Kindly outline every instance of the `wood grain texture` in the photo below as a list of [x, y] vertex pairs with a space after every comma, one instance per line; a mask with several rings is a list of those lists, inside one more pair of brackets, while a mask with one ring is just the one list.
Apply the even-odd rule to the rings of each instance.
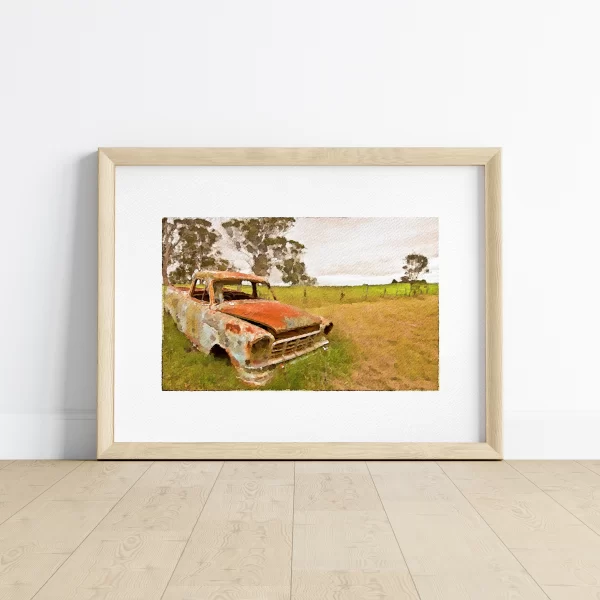
[[81, 464], [81, 461], [26, 461], [7, 462], [0, 472], [0, 523], [5, 521]]
[[296, 475], [326, 474], [330, 475], [337, 474], [358, 474], [370, 476], [366, 463], [363, 461], [352, 461], [348, 460], [340, 461], [327, 461], [318, 460], [314, 461], [297, 461], [295, 464], [295, 471]]
[[509, 461], [510, 465], [525, 477], [598, 534], [600, 534], [600, 475], [588, 469], [580, 463], [573, 461]]
[[[590, 590], [575, 590], [600, 585], [600, 536], [593, 531], [551, 497], [507, 463], [458, 463], [450, 462], [439, 464], [473, 506], [538, 583], [545, 587], [570, 586], [574, 594], [586, 593]], [[541, 463], [537, 468], [522, 466], [541, 475], [551, 475], [547, 464]], [[569, 473], [567, 464], [555, 468], [557, 472]]]
[[577, 461], [583, 466], [584, 466], [590, 470], [594, 471], [596, 473], [600, 474], [600, 460], [589, 460], [587, 461]]
[[162, 595], [215, 481], [222, 464], [215, 462], [193, 463], [166, 462], [153, 464], [99, 524], [37, 595], [36, 600], [93, 598], [139, 600], [159, 600]]
[[293, 508], [294, 464], [290, 462], [268, 463], [231, 463], [225, 463], [164, 594], [164, 600], [177, 600], [234, 598], [279, 599], [289, 598]]
[[114, 443], [114, 325], [115, 319], [114, 306], [115, 284], [114, 276], [115, 272], [115, 165], [104, 152], [98, 151], [98, 347], [97, 370], [97, 456], [99, 457]]
[[[500, 150], [496, 148], [102, 148], [98, 150], [99, 210], [98, 391], [98, 424], [97, 457], [103, 459], [352, 459], [477, 459], [496, 460], [502, 457], [501, 356], [501, 173]], [[263, 166], [267, 165], [374, 166], [454, 166], [477, 165], [485, 166], [486, 296], [486, 442], [469, 444], [445, 443], [322, 443], [272, 444], [259, 443], [114, 443], [114, 244], [115, 170], [117, 166], [135, 166], [139, 165], [224, 165]]]
[[330, 459], [359, 459], [366, 456], [379, 459], [415, 460], [448, 459], [479, 459], [496, 460], [500, 458], [500, 454], [488, 444], [482, 443], [301, 443], [138, 443], [115, 442], [101, 454], [101, 459], [138, 459], [149, 460], [165, 458], [178, 460], [193, 459], [203, 460], [212, 459], [243, 460], [263, 459], [267, 460], [280, 459], [309, 459], [313, 460]]
[[368, 462], [369, 468], [382, 501], [422, 600], [449, 600], [471, 598], [506, 598], [541, 599], [547, 597], [439, 467], [434, 463]]
[[259, 148], [102, 148], [98, 150], [107, 156], [116, 166], [153, 166], [172, 165], [195, 166], [388, 166], [462, 166], [485, 165], [499, 152], [499, 148]]
[[342, 598], [352, 600], [373, 597], [384, 599], [418, 598], [413, 582], [370, 475], [364, 463], [350, 463], [351, 469], [344, 463], [299, 463], [296, 468], [296, 485], [294, 505], [294, 538], [292, 598], [298, 600], [331, 599]]
[[148, 463], [118, 462], [87, 462], [74, 469], [58, 482], [0, 525], [0, 598], [15, 600], [30, 599], [36, 593], [143, 473], [149, 467]]
[[421, 600], [504, 599], [598, 600], [600, 591], [600, 536], [579, 518], [560, 505], [574, 501], [600, 478], [584, 464], [572, 461], [466, 462], [294, 462], [272, 461], [242, 462], [103, 462], [17, 461], [8, 466], [17, 485], [49, 486], [0, 526], [0, 599], [5, 600], [302, 600], [355, 600], [417, 598]]
[[565, 586], [543, 586], [543, 589], [550, 600], [600, 600], [600, 587], [592, 586], [583, 587]]
[[502, 222], [501, 211], [501, 153], [499, 149], [485, 165], [485, 239], [486, 323], [486, 346], [485, 350], [486, 366], [486, 441], [502, 458], [503, 452], [502, 429], [502, 269], [501, 226]]

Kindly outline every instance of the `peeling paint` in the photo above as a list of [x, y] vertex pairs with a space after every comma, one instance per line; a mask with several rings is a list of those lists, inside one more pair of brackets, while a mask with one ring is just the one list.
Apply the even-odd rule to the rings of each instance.
[[[239, 324], [230, 322], [226, 324], [226, 329], [231, 332], [234, 333], [239, 333], [241, 332], [241, 328]], [[247, 331], [244, 327], [244, 331], [246, 332]]]
[[218, 311], [265, 326], [277, 333], [314, 325], [320, 325], [321, 318], [290, 305], [268, 300], [254, 300], [250, 302], [227, 302], [219, 305]]
[[191, 295], [191, 288], [180, 286], [167, 286], [164, 295], [164, 308], [171, 316], [179, 329], [197, 349], [208, 355], [216, 345], [227, 353], [241, 380], [250, 385], [260, 386], [266, 384], [272, 377], [275, 366], [292, 360], [321, 348], [326, 348], [328, 344], [326, 336], [332, 325], [330, 321], [277, 301], [261, 300], [256, 297], [219, 303], [214, 303], [213, 282], [243, 280], [258, 283], [267, 283], [264, 278], [231, 272], [197, 272], [192, 279], [205, 279], [210, 301], [203, 301]]

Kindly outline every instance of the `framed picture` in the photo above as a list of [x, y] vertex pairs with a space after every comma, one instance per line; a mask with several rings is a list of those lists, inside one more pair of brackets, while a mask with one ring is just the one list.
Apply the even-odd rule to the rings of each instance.
[[501, 364], [501, 277], [500, 150], [496, 148], [99, 148], [98, 459], [500, 459], [502, 455]]

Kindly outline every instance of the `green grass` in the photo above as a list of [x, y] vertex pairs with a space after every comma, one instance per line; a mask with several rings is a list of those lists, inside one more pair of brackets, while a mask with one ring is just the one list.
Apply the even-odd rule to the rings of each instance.
[[[329, 337], [330, 345], [327, 351], [320, 350], [277, 368], [273, 379], [260, 390], [430, 390], [439, 388], [439, 329], [438, 284], [415, 285], [411, 295], [410, 283], [365, 286], [274, 287], [278, 300], [332, 319], [334, 327]], [[240, 381], [228, 360], [207, 356], [195, 349], [189, 341], [177, 328], [170, 315], [166, 314], [163, 320], [162, 381], [164, 390], [253, 390]]]
[[413, 295], [437, 295], [439, 291], [439, 284], [435, 283], [414, 285], [411, 293], [411, 284], [400, 284], [349, 286], [329, 286], [305, 287], [301, 286], [279, 287], [273, 287], [277, 300], [301, 307], [319, 307], [334, 304], [349, 304], [359, 302], [376, 302], [382, 300], [388, 300], [392, 298]]
[[[163, 390], [245, 390], [252, 389], [237, 379], [235, 370], [228, 360], [205, 355], [194, 348], [187, 338], [178, 330], [170, 315], [166, 314], [163, 319], [162, 372]], [[341, 338], [332, 331], [330, 348], [326, 351], [320, 350], [278, 368], [272, 380], [260, 390], [334, 390], [333, 384], [334, 378], [350, 375], [352, 368], [351, 340]]]
[[[411, 284], [405, 283], [398, 284], [346, 286], [272, 286], [273, 291], [279, 301], [301, 307], [318, 307], [335, 304], [350, 304], [358, 302], [375, 302], [394, 298], [421, 295], [439, 295], [439, 283], [414, 284], [411, 289]], [[251, 294], [251, 286], [227, 286], [247, 292]], [[189, 282], [176, 285], [189, 286]]]

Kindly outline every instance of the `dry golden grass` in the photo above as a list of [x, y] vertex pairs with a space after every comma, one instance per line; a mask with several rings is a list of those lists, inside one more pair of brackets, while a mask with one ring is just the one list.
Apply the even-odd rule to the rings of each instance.
[[[309, 288], [306, 299], [301, 289], [283, 288], [289, 297], [283, 299], [312, 313], [329, 317], [334, 323], [328, 351], [312, 353], [277, 369], [275, 376], [262, 390], [439, 390], [439, 296], [434, 294], [411, 296], [385, 294], [383, 289], [376, 295], [371, 288], [368, 301], [361, 301], [355, 288], [345, 288], [343, 301], [337, 288]], [[190, 343], [168, 316], [163, 323], [162, 380], [164, 390], [222, 390], [249, 389], [237, 377], [233, 367], [227, 362], [192, 351]]]
[[350, 376], [335, 381], [334, 389], [347, 390], [439, 390], [439, 295], [424, 295], [413, 297], [402, 297], [384, 302], [344, 304], [325, 306], [311, 311], [332, 318], [337, 334], [352, 341], [353, 368]]

